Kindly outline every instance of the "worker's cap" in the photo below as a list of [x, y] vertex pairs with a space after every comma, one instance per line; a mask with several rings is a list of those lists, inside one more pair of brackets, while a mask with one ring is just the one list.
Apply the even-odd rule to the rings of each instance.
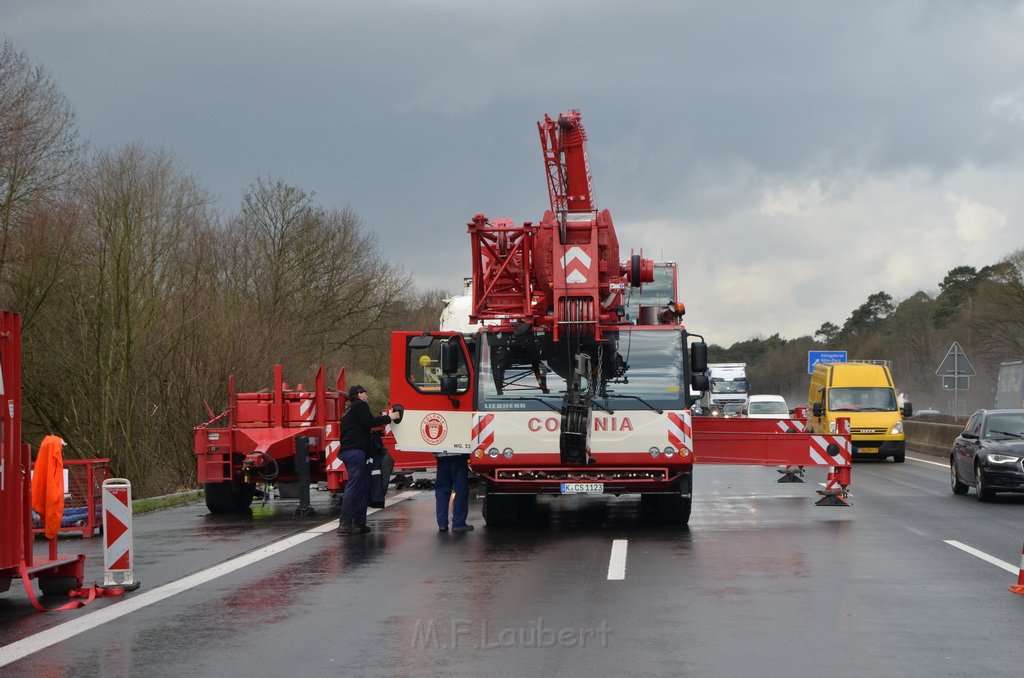
[[363, 386], [359, 385], [355, 385], [349, 389], [348, 396], [349, 400], [355, 400], [360, 393], [366, 392], [366, 390]]

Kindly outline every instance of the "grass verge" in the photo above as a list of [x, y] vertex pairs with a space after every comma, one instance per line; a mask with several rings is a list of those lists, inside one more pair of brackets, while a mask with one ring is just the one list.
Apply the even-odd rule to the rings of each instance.
[[137, 515], [192, 502], [197, 501], [203, 498], [203, 490], [193, 490], [184, 492], [132, 501], [132, 512]]

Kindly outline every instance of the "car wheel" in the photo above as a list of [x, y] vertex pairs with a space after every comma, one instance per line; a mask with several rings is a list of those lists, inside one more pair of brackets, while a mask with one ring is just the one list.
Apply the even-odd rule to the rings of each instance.
[[976, 488], [978, 500], [982, 502], [989, 502], [994, 498], [995, 492], [988, 487], [984, 478], [984, 475], [980, 464], [976, 464], [975, 466]]
[[950, 475], [952, 492], [956, 495], [964, 495], [968, 493], [969, 486], [961, 481], [956, 470], [954, 458], [950, 457]]

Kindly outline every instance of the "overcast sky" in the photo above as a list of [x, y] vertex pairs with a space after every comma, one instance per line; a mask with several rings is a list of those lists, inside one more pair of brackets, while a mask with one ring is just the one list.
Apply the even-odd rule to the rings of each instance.
[[420, 288], [459, 289], [471, 266], [466, 222], [475, 214], [536, 222], [549, 204], [536, 123], [544, 115], [579, 108], [586, 128], [597, 204], [611, 211], [623, 250], [678, 262], [687, 326], [718, 345], [778, 333], [787, 338], [813, 334], [825, 320], [840, 325], [869, 295], [882, 289], [900, 300], [920, 290], [933, 293], [949, 268], [990, 265], [1024, 244], [1024, 3], [992, 0], [900, 1], [560, 0], [556, 2], [451, 0], [2, 0], [0, 34], [48, 70], [76, 110], [80, 132], [94, 149], [112, 150], [131, 142], [168, 150], [216, 196], [225, 215], [237, 211], [242, 193], [259, 176], [269, 176], [306, 190], [325, 208], [352, 207], [398, 265], [414, 274]]

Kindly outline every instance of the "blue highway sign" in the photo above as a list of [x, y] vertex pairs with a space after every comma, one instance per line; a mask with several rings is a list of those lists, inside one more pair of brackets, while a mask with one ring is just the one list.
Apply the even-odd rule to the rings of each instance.
[[808, 351], [808, 374], [813, 373], [814, 367], [817, 363], [826, 363], [847, 362], [847, 351]]

